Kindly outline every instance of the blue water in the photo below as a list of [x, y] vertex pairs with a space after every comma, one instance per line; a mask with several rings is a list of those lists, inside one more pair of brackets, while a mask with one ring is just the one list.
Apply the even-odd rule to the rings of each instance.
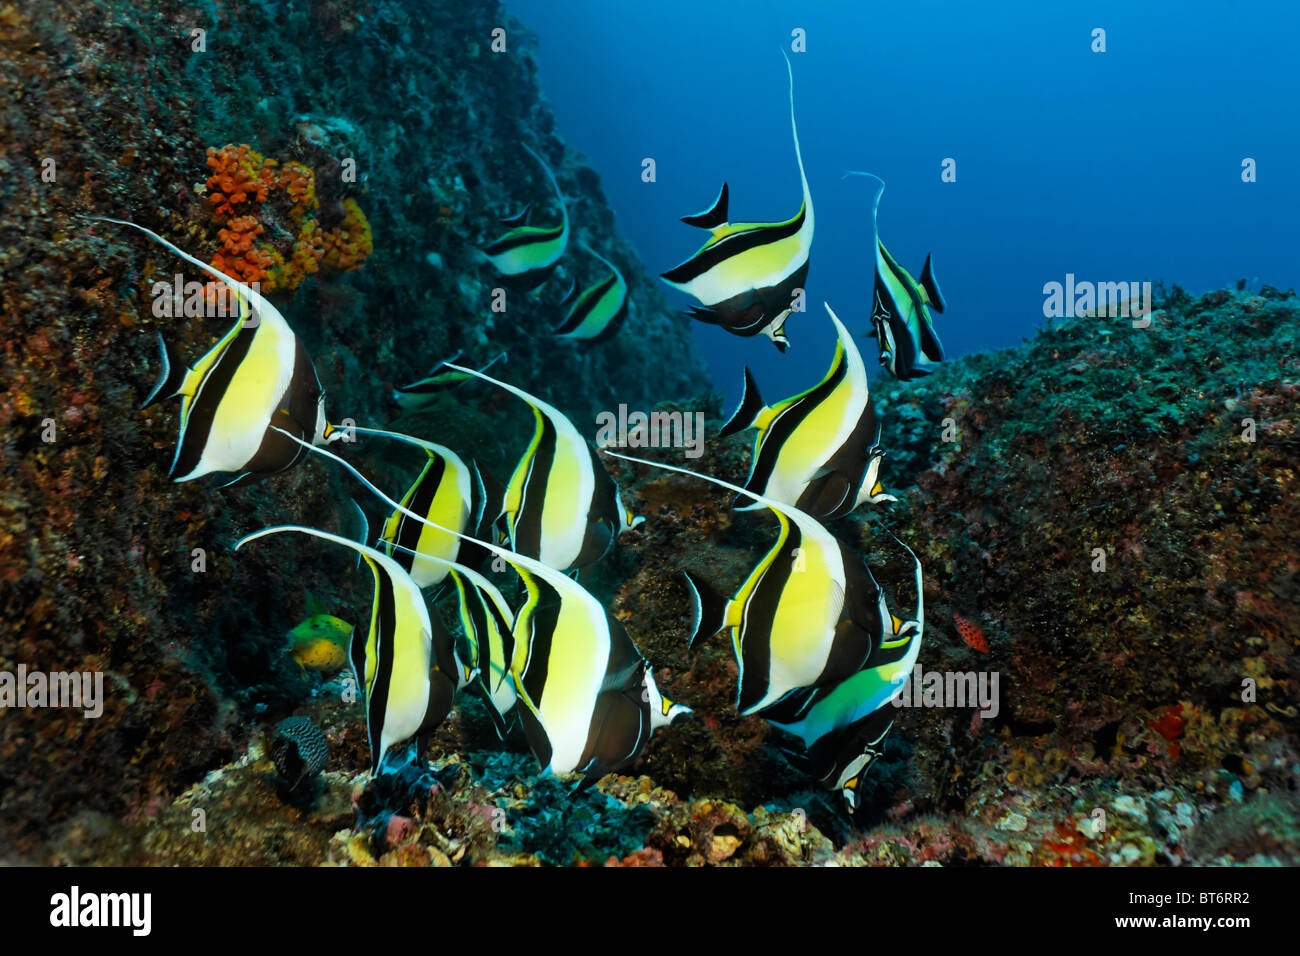
[[[1300, 76], [1294, 67], [1300, 8], [1285, 4], [1162, 3], [897, 3], [662, 0], [649, 4], [600, 0], [507, 0], [507, 7], [540, 36], [540, 84], [554, 106], [561, 136], [587, 155], [601, 176], [622, 233], [635, 244], [653, 276], [694, 253], [705, 234], [677, 221], [708, 206], [723, 180], [730, 182], [732, 219], [772, 221], [795, 214], [800, 187], [789, 130], [785, 68], [780, 53], [795, 26], [806, 30], [808, 52], [792, 56], [799, 131], [817, 217], [808, 289], [810, 310], [787, 324], [793, 348], [783, 357], [765, 338], [741, 339], [694, 322], [692, 331], [720, 389], [734, 402], [744, 363], [754, 369], [766, 398], [775, 399], [812, 384], [828, 364], [833, 337], [820, 303], [827, 300], [852, 330], [866, 329], [871, 289], [870, 180], [840, 180], [845, 169], [868, 169], [889, 181], [880, 209], [880, 233], [895, 257], [916, 275], [929, 250], [950, 309], [935, 324], [949, 356], [1015, 344], [1043, 323], [1043, 285], [1072, 273], [1082, 281], [1174, 281], [1197, 293], [1248, 278], [1286, 288], [1300, 280], [1296, 223], [1300, 205]], [[940, 182], [941, 160], [957, 159], [957, 182]], [[1106, 29], [1107, 53], [1092, 53], [1092, 29]], [[1258, 182], [1242, 183], [1241, 162], [1256, 159]], [[656, 159], [657, 182], [641, 182], [643, 158]], [[859, 342], [874, 367], [874, 341]], [[669, 289], [674, 305], [695, 304]]]

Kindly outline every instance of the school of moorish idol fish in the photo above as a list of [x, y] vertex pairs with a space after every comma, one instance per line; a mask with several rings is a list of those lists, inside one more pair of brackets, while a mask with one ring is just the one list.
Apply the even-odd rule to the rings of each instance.
[[[240, 539], [235, 549], [284, 532], [309, 536], [354, 552], [373, 574], [374, 592], [368, 627], [352, 630], [345, 651], [365, 704], [372, 776], [422, 761], [425, 744], [463, 692], [480, 695], [502, 740], [518, 725], [545, 773], [582, 775], [582, 786], [638, 760], [657, 731], [691, 710], [659, 692], [652, 669], [620, 621], [577, 579], [643, 519], [629, 512], [600, 454], [711, 483], [735, 494], [735, 510], [767, 510], [777, 521], [777, 538], [734, 593], [725, 596], [697, 574], [684, 574], [695, 612], [690, 644], [726, 631], [738, 665], [737, 710], [763, 718], [787, 735], [794, 760], [855, 812], [860, 784], [893, 723], [893, 708], [884, 706], [913, 670], [924, 631], [921, 562], [895, 537], [914, 563], [915, 611], [900, 617], [864, 560], [827, 527], [859, 507], [897, 500], [884, 492], [879, 475], [883, 455], [864, 362], [843, 322], [825, 305], [838, 339], [830, 367], [818, 384], [772, 405], [765, 404], [747, 367], [742, 400], [720, 435], [754, 429], [752, 465], [744, 487], [684, 468], [597, 449], [558, 408], [486, 372], [460, 363], [458, 354], [392, 396], [402, 408], [418, 407], [439, 392], [476, 379], [512, 394], [534, 412], [533, 436], [504, 487], [476, 463], [431, 440], [378, 428], [336, 427], [327, 420], [324, 392], [302, 342], [275, 307], [256, 291], [133, 222], [95, 217], [139, 230], [228, 287], [239, 307], [235, 324], [201, 359], [187, 367], [160, 333], [161, 369], [144, 406], [180, 397], [179, 438], [168, 476], [179, 482], [225, 472], [233, 485], [282, 473], [313, 453], [333, 460], [381, 503], [389, 515], [373, 540], [366, 520], [355, 538], [296, 523], [268, 527]], [[766, 335], [783, 353], [790, 343], [784, 331], [809, 270], [815, 216], [795, 124], [793, 71], [787, 58], [792, 133], [803, 192], [798, 213], [783, 222], [730, 222], [725, 182], [711, 208], [682, 220], [711, 233], [701, 249], [662, 278], [700, 303], [689, 314], [739, 336]], [[928, 257], [918, 282], [887, 252], [875, 223], [884, 184], [881, 180], [874, 199], [875, 281], [870, 320], [882, 367], [901, 381], [926, 375], [943, 357], [929, 311], [945, 309]], [[505, 281], [526, 289], [540, 288], [569, 250], [570, 224], [563, 194], [545, 159], [525, 146], [554, 188], [562, 221], [554, 227], [528, 225], [531, 205], [500, 221], [511, 229], [481, 251]], [[628, 282], [609, 259], [581, 245], [610, 272], [580, 292], [572, 286], [561, 300], [568, 312], [555, 334], [594, 343], [613, 335], [629, 313]], [[428, 460], [400, 499], [391, 497], [329, 446], [353, 432], [421, 448]], [[295, 638], [295, 656], [304, 667], [333, 654], [349, 631], [345, 623], [323, 615]], [[430, 605], [455, 595], [461, 632], [453, 635]], [[505, 591], [483, 573], [485, 561], [519, 582]]]

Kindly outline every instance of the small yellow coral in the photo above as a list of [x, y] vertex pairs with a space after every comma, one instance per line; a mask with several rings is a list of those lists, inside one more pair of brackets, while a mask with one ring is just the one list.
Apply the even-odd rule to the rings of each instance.
[[351, 198], [344, 200], [344, 217], [342, 223], [324, 236], [324, 255], [321, 260], [322, 265], [335, 271], [351, 271], [357, 269], [373, 251], [372, 235], [368, 221], [356, 201]]
[[289, 290], [296, 288], [307, 276], [317, 272], [324, 252], [324, 237], [316, 220], [312, 218], [306, 220], [296, 238], [289, 257], [272, 275], [271, 280], [274, 284], [274, 288]]

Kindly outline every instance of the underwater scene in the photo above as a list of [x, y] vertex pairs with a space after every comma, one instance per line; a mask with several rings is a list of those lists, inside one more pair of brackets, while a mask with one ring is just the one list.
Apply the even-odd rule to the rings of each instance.
[[[45, 867], [1290, 867], [1300, 862], [1300, 245], [1295, 11], [1284, 6], [1227, 23], [1215, 4], [1030, 4], [549, 0], [0, 0], [0, 864]], [[75, 888], [50, 919], [90, 926]]]

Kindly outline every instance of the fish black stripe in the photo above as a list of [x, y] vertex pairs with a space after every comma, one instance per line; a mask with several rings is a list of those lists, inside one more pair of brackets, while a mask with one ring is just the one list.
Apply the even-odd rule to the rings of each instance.
[[529, 245], [546, 243], [560, 238], [564, 231], [563, 225], [548, 229], [544, 229], [538, 232], [531, 231], [534, 227], [527, 227], [530, 231], [513, 236], [509, 234], [493, 242], [483, 249], [484, 253], [491, 256], [497, 256], [509, 251]]
[[254, 338], [266, 323], [257, 320], [257, 310], [250, 305], [250, 319], [255, 325], [246, 324], [217, 358], [197, 388], [183, 427], [180, 452], [169, 473], [169, 478], [189, 474], [197, 466], [203, 455], [210, 433], [217, 408], [237, 370], [247, 356]]
[[[430, 455], [430, 460], [420, 478], [407, 510], [427, 518], [433, 501], [446, 472], [446, 460], [439, 454]], [[402, 512], [394, 539], [395, 543], [409, 551], [395, 551], [394, 558], [408, 571], [413, 567], [415, 556], [407, 552], [417, 550], [420, 537], [426, 525]]]
[[798, 526], [786, 519], [789, 530], [785, 540], [758, 582], [744, 610], [743, 630], [741, 643], [746, 683], [739, 689], [738, 709], [744, 711], [760, 701], [768, 693], [771, 656], [772, 625], [793, 568], [793, 551], [801, 546], [801, 537]]
[[[823, 521], [834, 520], [851, 513], [871, 462], [877, 427], [876, 417], [869, 397], [866, 405], [853, 430], [845, 441], [832, 455], [823, 467], [826, 474], [812, 481], [798, 499], [796, 507]], [[842, 483], [848, 489], [837, 493], [838, 504], [828, 500], [826, 496], [831, 489], [831, 481], [837, 476], [842, 476]]]
[[847, 376], [847, 356], [840, 355], [832, 374], [808, 393], [794, 402], [771, 423], [760, 439], [749, 478], [745, 486], [747, 490], [763, 494], [773, 472], [782, 449], [793, 433], [819, 405], [827, 399]]
[[617, 333], [630, 312], [628, 296], [625, 289], [620, 306], [613, 316], [597, 334], [586, 339], [587, 343], [594, 344], [606, 341]]
[[556, 452], [557, 434], [553, 424], [546, 415], [535, 411], [541, 425], [541, 431], [521, 493], [519, 511], [516, 517], [514, 536], [514, 550], [528, 557], [540, 559], [543, 532], [542, 525], [544, 506], [549, 490], [549, 479]]
[[661, 274], [662, 278], [674, 283], [686, 283], [702, 275], [725, 260], [761, 246], [782, 240], [798, 233], [806, 219], [806, 210], [802, 205], [799, 213], [794, 219], [787, 223], [760, 226], [754, 229], [734, 234], [706, 248], [669, 272]]
[[558, 592], [550, 585], [534, 575], [532, 580], [539, 593], [539, 599], [531, 614], [528, 653], [521, 682], [530, 700], [540, 711], [549, 670], [549, 658], [562, 600]]
[[555, 330], [555, 334], [565, 334], [574, 330], [579, 327], [601, 301], [604, 296], [617, 281], [617, 277], [612, 273], [604, 280], [592, 288], [591, 294], [583, 297], [577, 303], [567, 319]]
[[391, 578], [383, 569], [376, 569], [379, 618], [377, 622], [375, 676], [367, 706], [372, 756], [372, 773], [376, 770], [384, 754], [380, 751], [393, 665], [394, 636], [396, 617], [393, 588]]

